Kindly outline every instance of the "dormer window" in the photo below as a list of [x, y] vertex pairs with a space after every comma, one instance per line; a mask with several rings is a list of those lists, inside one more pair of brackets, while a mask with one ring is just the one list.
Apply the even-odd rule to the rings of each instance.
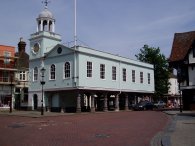
[[4, 62], [5, 64], [9, 64], [10, 62], [11, 52], [9, 52], [5, 51], [4, 54]]

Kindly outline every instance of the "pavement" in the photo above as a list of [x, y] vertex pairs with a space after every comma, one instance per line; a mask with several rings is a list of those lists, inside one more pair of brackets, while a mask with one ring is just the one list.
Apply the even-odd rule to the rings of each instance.
[[[182, 113], [179, 111], [167, 110], [162, 112], [166, 113], [170, 118], [170, 122], [169, 123], [163, 131], [161, 131], [155, 135], [151, 141], [150, 145], [153, 146], [195, 146], [195, 111], [183, 111]], [[44, 112], [44, 115], [41, 115], [41, 112], [31, 111], [14, 111], [11, 113], [8, 112], [10, 111], [0, 111], [1, 116], [2, 115], [11, 116], [30, 117], [35, 118], [47, 117], [56, 116], [60, 116], [73, 115], [77, 113], [60, 113], [48, 112]], [[83, 114], [90, 114], [88, 113], [80, 113]]]
[[9, 110], [4, 110], [6, 111], [0, 111], [0, 115], [12, 116], [27, 117], [35, 118], [48, 117], [55, 116], [59, 116], [72, 115], [77, 113], [62, 113], [58, 112], [60, 113], [56, 112], [44, 112], [42, 116], [40, 111], [20, 111], [14, 110], [14, 111], [10, 113]]
[[195, 111], [182, 111], [182, 113], [179, 111], [174, 111], [170, 110], [172, 111], [162, 111], [165, 113], [170, 116], [171, 119], [170, 122], [164, 130], [156, 134], [156, 136], [152, 139], [151, 144], [151, 146], [195, 146]]
[[44, 112], [44, 115], [42, 117], [40, 112], [26, 111], [14, 111], [11, 113], [8, 111], [0, 113], [0, 129], [1, 133], [0, 140], [0, 145], [5, 146], [10, 146], [8, 145], [17, 146], [33, 145], [36, 146], [60, 146], [64, 145], [69, 146], [112, 146], [149, 146], [151, 140], [157, 132], [162, 131], [168, 122], [170, 118], [165, 114], [160, 111], [130, 111], [108, 112], [84, 113], [75, 113], [71, 114], [67, 113], [52, 113]]

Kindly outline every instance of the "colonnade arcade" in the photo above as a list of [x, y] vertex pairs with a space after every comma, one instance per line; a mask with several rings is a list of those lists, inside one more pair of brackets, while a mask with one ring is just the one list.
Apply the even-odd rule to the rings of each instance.
[[74, 93], [74, 97], [73, 102], [75, 103], [74, 106], [67, 106], [64, 100], [64, 96], [63, 98], [61, 95], [59, 103], [60, 101], [59, 108], [56, 110], [54, 110], [54, 108], [52, 104], [52, 96], [48, 97], [48, 103], [46, 107], [46, 109], [49, 113], [50, 111], [67, 112], [95, 112], [102, 111], [104, 112], [109, 111], [130, 110], [132, 105], [137, 103], [141, 100], [147, 100], [151, 101], [151, 96], [150, 94], [138, 93], [109, 92], [104, 91], [100, 92], [99, 92], [77, 91], [75, 92]]

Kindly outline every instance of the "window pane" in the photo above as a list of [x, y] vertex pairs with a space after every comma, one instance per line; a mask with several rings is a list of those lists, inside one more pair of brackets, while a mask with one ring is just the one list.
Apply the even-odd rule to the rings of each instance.
[[34, 81], [37, 81], [38, 79], [38, 68], [36, 66], [34, 69]]
[[9, 52], [5, 51], [4, 54], [4, 62], [5, 64], [9, 64], [10, 62], [11, 52]]
[[100, 77], [101, 79], [105, 79], [105, 64], [100, 64]]
[[55, 66], [56, 65], [52, 64], [50, 70], [50, 79], [55, 79]]
[[132, 70], [132, 82], [135, 82], [135, 70]]
[[150, 73], [148, 73], [148, 84], [150, 84]]
[[19, 80], [24, 81], [26, 80], [26, 76], [25, 71], [20, 71], [19, 76]]
[[140, 72], [140, 83], [143, 83], [143, 72]]
[[92, 77], [92, 62], [89, 62], [88, 60], [87, 65], [87, 77]]
[[64, 72], [65, 78], [70, 78], [70, 63], [68, 62], [66, 62], [64, 68]]
[[116, 80], [116, 67], [114, 66], [112, 66], [112, 80]]
[[123, 68], [123, 81], [126, 81], [126, 70], [127, 69]]

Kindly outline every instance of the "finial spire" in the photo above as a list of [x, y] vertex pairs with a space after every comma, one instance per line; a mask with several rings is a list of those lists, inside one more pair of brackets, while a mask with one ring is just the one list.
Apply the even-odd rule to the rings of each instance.
[[45, 4], [45, 8], [47, 8], [49, 2], [50, 3], [52, 1], [46, 0], [41, 2]]

